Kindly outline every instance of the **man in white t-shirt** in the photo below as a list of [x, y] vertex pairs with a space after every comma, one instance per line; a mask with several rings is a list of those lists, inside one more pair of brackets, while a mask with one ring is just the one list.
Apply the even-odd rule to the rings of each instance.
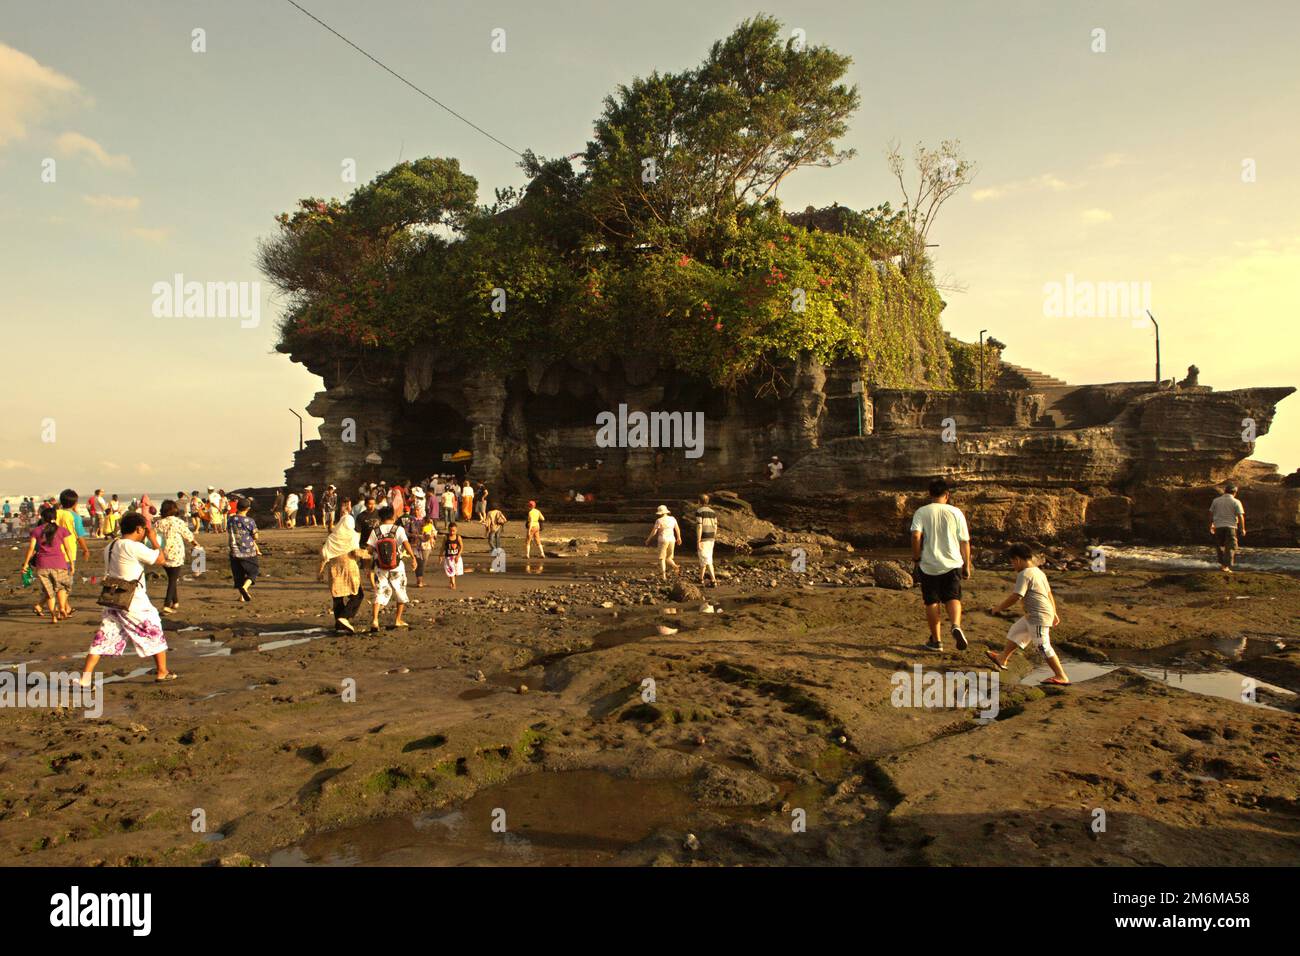
[[295, 492], [290, 492], [285, 499], [285, 524], [286, 528], [294, 528], [296, 523], [296, 518], [299, 505], [299, 497]]
[[769, 473], [769, 479], [774, 480], [779, 479], [782, 475], [785, 466], [778, 456], [773, 455], [770, 460], [767, 466]]
[[648, 545], [658, 538], [658, 559], [662, 577], [666, 580], [668, 566], [675, 572], [679, 570], [674, 559], [675, 547], [681, 544], [680, 528], [675, 518], [669, 514], [669, 509], [664, 505], [659, 505], [656, 512], [657, 518], [645, 543]]
[[1222, 571], [1231, 574], [1238, 545], [1238, 534], [1244, 538], [1246, 534], [1244, 514], [1244, 507], [1237, 497], [1237, 485], [1229, 481], [1224, 487], [1223, 494], [1215, 498], [1210, 506], [1211, 520], [1211, 534], [1215, 538], [1218, 562]]
[[950, 504], [950, 486], [942, 479], [935, 479], [929, 486], [930, 502], [917, 510], [911, 524], [912, 553], [915, 573], [919, 576], [930, 635], [926, 648], [943, 650], [940, 634], [941, 611], [946, 609], [951, 625], [951, 632], [958, 650], [966, 650], [968, 642], [961, 628], [961, 579], [971, 577], [970, 535], [963, 512]]

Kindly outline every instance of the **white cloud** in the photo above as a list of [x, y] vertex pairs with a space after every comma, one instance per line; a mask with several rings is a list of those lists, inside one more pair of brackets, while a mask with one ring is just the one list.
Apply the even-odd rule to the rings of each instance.
[[0, 470], [13, 470], [30, 469], [30, 465], [23, 461], [12, 459], [0, 459]]
[[135, 466], [135, 470], [142, 475], [151, 473], [153, 470], [152, 466], [146, 463], [141, 462]]
[[140, 197], [134, 196], [116, 196], [101, 194], [99, 195], [82, 195], [83, 201], [97, 210], [106, 211], [134, 211], [138, 209], [141, 203]]
[[1134, 164], [1138, 160], [1129, 154], [1121, 152], [1111, 152], [1103, 155], [1092, 167], [1094, 169], [1111, 169]]
[[1000, 185], [975, 190], [972, 194], [973, 201], [980, 202], [1001, 199], [1014, 194], [1026, 192], [1063, 192], [1078, 188], [1081, 184], [1068, 182], [1052, 173], [1045, 173], [1029, 179], [1008, 182]]
[[1110, 211], [1099, 208], [1092, 208], [1082, 211], [1081, 216], [1084, 221], [1090, 223], [1097, 223], [1108, 222], [1113, 219], [1113, 215]]
[[119, 470], [119, 465], [114, 462], [106, 460], [102, 460], [98, 463], [100, 467], [106, 470], [113, 471]]
[[171, 236], [171, 229], [164, 227], [134, 227], [127, 232], [131, 237], [151, 242], [162, 242]]
[[75, 81], [53, 69], [42, 65], [31, 56], [0, 42], [0, 146], [27, 138], [29, 125], [38, 121], [61, 101], [80, 95], [80, 88]]
[[55, 149], [60, 157], [65, 158], [84, 155], [105, 168], [129, 171], [133, 168], [130, 157], [124, 154], [116, 155], [111, 154], [97, 141], [80, 133], [71, 131], [61, 134], [55, 141]]

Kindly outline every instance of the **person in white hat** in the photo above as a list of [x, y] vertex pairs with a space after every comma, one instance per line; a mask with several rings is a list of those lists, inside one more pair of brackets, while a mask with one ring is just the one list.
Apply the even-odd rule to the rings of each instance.
[[769, 479], [773, 480], [781, 478], [785, 466], [778, 456], [773, 455], [770, 460], [767, 466], [769, 473]]
[[417, 520], [422, 521], [426, 515], [426, 493], [423, 487], [418, 483], [412, 485], [410, 490], [411, 502], [411, 510]]
[[645, 542], [649, 546], [657, 537], [658, 543], [658, 559], [662, 578], [666, 580], [669, 566], [676, 573], [679, 569], [674, 559], [675, 547], [681, 544], [680, 528], [676, 519], [669, 514], [669, 509], [661, 503], [656, 510], [657, 517]]

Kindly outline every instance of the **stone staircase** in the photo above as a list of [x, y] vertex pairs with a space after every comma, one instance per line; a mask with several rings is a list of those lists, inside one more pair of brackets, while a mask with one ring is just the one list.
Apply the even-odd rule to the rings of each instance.
[[1034, 424], [1039, 428], [1062, 429], [1075, 427], [1075, 418], [1070, 397], [1076, 389], [1062, 380], [1035, 370], [1002, 361], [993, 388], [1006, 389], [1023, 389], [1045, 395], [1046, 404], [1043, 414]]
[[999, 373], [993, 384], [993, 388], [1002, 389], [1026, 389], [1039, 392], [1068, 387], [1064, 381], [1037, 371], [1002, 361], [1000, 365]]

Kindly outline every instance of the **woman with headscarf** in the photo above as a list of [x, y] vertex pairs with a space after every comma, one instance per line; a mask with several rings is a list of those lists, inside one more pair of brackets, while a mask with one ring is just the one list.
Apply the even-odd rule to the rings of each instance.
[[360, 548], [359, 534], [355, 529], [355, 520], [351, 512], [351, 501], [344, 500], [339, 519], [333, 527], [322, 548], [322, 560], [317, 577], [329, 583], [337, 632], [356, 633], [350, 620], [360, 608], [364, 599], [361, 574], [358, 560], [366, 558], [369, 554]]

